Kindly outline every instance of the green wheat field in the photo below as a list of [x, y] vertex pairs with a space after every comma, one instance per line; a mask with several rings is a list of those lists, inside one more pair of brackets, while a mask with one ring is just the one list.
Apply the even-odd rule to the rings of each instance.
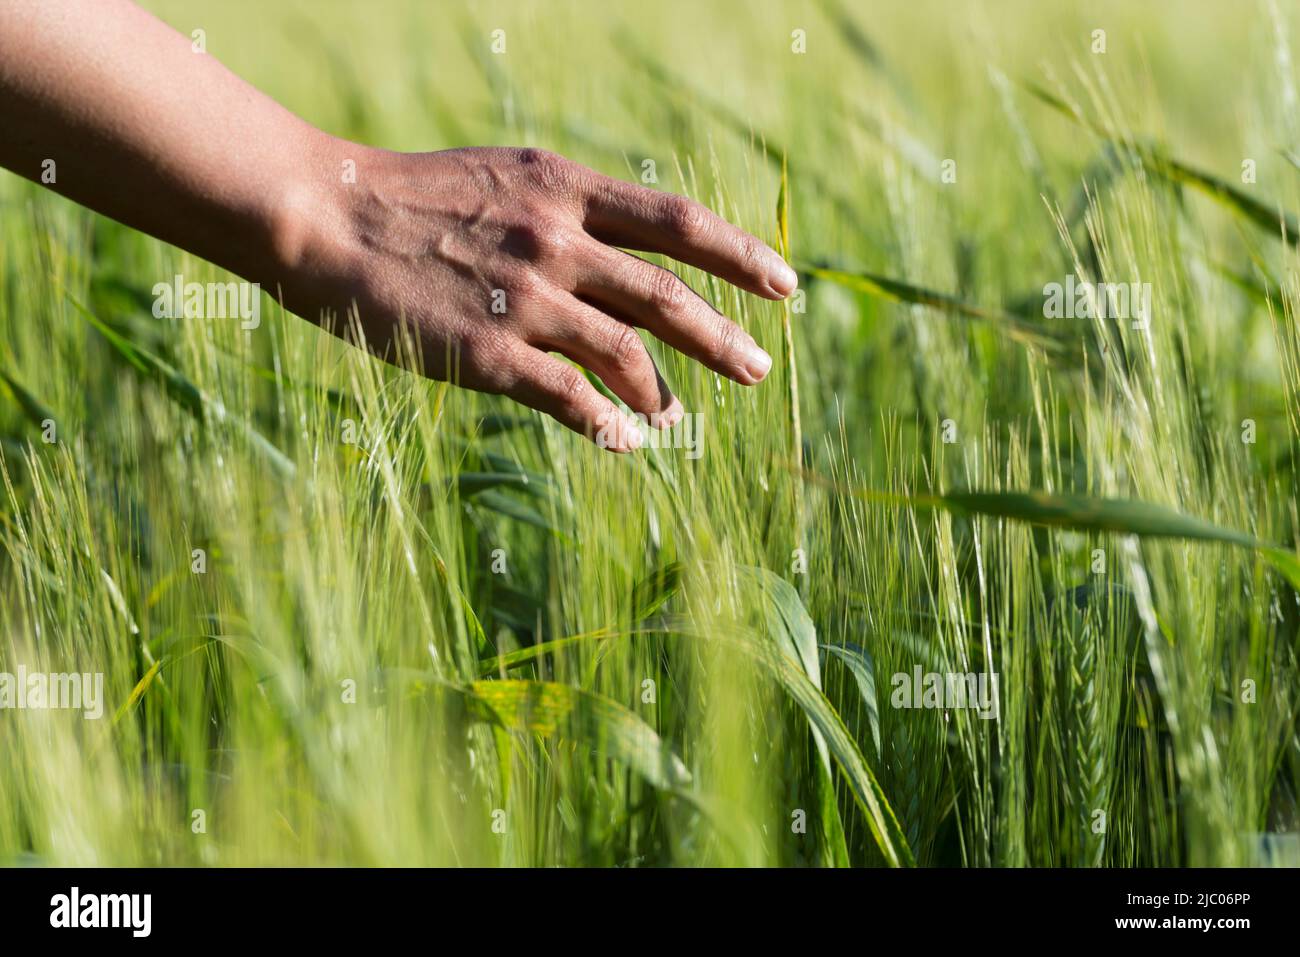
[[[787, 2], [149, 2], [145, 5], [286, 106], [333, 134], [401, 150], [508, 144], [549, 148], [611, 175], [694, 196], [782, 251], [800, 271], [801, 293], [785, 304], [761, 301], [690, 268], [678, 273], [774, 355], [773, 374], [749, 390], [652, 345], [695, 430], [669, 447], [611, 456], [527, 409], [403, 373], [262, 299], [261, 321], [153, 317], [155, 283], [231, 281], [210, 265], [0, 173], [0, 672], [103, 673], [103, 715], [13, 707], [0, 711], [0, 863], [12, 865], [937, 866], [1295, 865], [1300, 862], [1300, 499], [1300, 229], [1300, 14], [1285, 3]], [[1066, 283], [1098, 289], [1094, 307], [1137, 284], [1151, 299], [1142, 317], [1049, 309], [1046, 286]], [[929, 675], [989, 678], [991, 708], [911, 694]]]

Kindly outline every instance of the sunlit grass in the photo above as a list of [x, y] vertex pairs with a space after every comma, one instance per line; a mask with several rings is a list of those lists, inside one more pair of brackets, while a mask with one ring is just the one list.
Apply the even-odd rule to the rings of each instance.
[[[703, 5], [487, 4], [462, 7], [224, 4], [218, 13], [180, 2], [156, 6], [178, 29], [207, 28], [211, 51], [305, 116], [337, 133], [404, 149], [487, 143], [538, 144], [631, 179], [652, 159], [660, 188], [691, 193], [784, 250], [802, 270], [803, 292], [788, 306], [761, 302], [687, 268], [682, 274], [778, 358], [768, 382], [747, 390], [659, 349], [663, 374], [702, 423], [700, 458], [674, 448], [610, 457], [528, 411], [382, 366], [263, 299], [262, 326], [150, 315], [153, 283], [224, 279], [214, 268], [6, 176], [0, 180], [0, 540], [0, 668], [105, 673], [106, 714], [0, 711], [0, 862], [53, 864], [968, 865], [1244, 864], [1283, 860], [1298, 823], [1296, 475], [1300, 414], [1300, 289], [1289, 215], [1300, 207], [1300, 173], [1284, 158], [1275, 47], [1295, 24], [1251, 23], [1208, 3], [1170, 23], [1174, 5], [1104, 5], [1085, 18], [1028, 4], [987, 11], [919, 3], [866, 19], [845, 6], [765, 3], [756, 17], [724, 20]], [[1072, 273], [1085, 281], [1152, 284], [1150, 321], [1043, 319], [1043, 287]], [[935, 673], [997, 673], [999, 710], [894, 707], [895, 681], [916, 668]], [[1243, 156], [1257, 161], [1257, 183], [1239, 183]], [[495, 28], [507, 30], [507, 54], [487, 52]], [[1107, 29], [1108, 53], [1089, 52], [1096, 27]], [[808, 53], [791, 53], [793, 29], [807, 31]]]

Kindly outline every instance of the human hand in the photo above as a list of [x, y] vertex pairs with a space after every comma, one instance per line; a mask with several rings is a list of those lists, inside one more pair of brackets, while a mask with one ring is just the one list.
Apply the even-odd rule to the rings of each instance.
[[[765, 376], [772, 361], [740, 327], [726, 319], [671, 273], [617, 247], [667, 254], [766, 298], [781, 299], [795, 289], [796, 275], [773, 250], [691, 200], [603, 176], [556, 155], [533, 149], [472, 148], [409, 155], [365, 147], [324, 134], [257, 91], [129, 0], [42, 0], [38, 3], [0, 4], [0, 129], [0, 165], [256, 282], [305, 319], [341, 318], [355, 308], [368, 345], [389, 359], [403, 319], [416, 331], [424, 373], [482, 391], [505, 394], [618, 452], [638, 447], [643, 434], [575, 368], [547, 353], [556, 351], [596, 374], [629, 408], [659, 427], [673, 426], [684, 410], [654, 367], [637, 327], [735, 381], [751, 386]], [[42, 171], [57, 158], [58, 179], [46, 181]]]
[[606, 177], [557, 155], [533, 149], [471, 148], [420, 154], [393, 153], [334, 140], [322, 150], [335, 158], [312, 166], [340, 171], [346, 158], [355, 162], [355, 182], [305, 190], [282, 217], [276, 243], [280, 292], [288, 308], [308, 319], [356, 307], [368, 346], [387, 356], [404, 316], [416, 332], [425, 374], [484, 392], [504, 394], [615, 451], [628, 452], [643, 442], [636, 419], [630, 421], [573, 366], [547, 353], [556, 351], [594, 373], [632, 410], [660, 429], [673, 426], [683, 415], [682, 405], [659, 374], [636, 328], [741, 384], [754, 385], [767, 374], [772, 360], [743, 329], [717, 312], [671, 272], [622, 251], [620, 247], [665, 254], [771, 300], [790, 295], [798, 279], [774, 250], [690, 199]]

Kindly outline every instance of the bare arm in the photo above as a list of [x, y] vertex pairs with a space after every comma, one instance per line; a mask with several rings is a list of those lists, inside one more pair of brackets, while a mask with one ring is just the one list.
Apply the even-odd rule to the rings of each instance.
[[758, 295], [781, 299], [793, 290], [797, 277], [773, 250], [691, 200], [611, 179], [555, 155], [531, 149], [474, 148], [406, 155], [350, 143], [319, 131], [247, 84], [182, 36], [127, 0], [0, 0], [0, 165], [40, 183], [45, 160], [56, 162], [53, 189], [84, 205], [173, 244], [279, 293], [289, 309], [312, 320], [357, 308], [370, 345], [386, 356], [400, 318], [407, 317], [420, 334], [425, 373], [483, 391], [505, 394], [620, 452], [635, 448], [641, 438], [575, 368], [546, 353], [556, 351], [596, 373], [631, 409], [667, 426], [683, 411], [655, 369], [636, 327], [739, 382], [752, 385], [765, 376], [771, 361], [747, 333], [720, 315], [673, 275], [615, 247], [659, 252], [703, 268]]

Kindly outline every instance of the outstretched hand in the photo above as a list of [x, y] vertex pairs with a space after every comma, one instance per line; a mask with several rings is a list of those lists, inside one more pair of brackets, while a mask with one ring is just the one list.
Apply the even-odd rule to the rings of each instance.
[[533, 149], [475, 148], [407, 155], [348, 143], [314, 128], [232, 74], [217, 59], [127, 0], [10, 0], [0, 10], [0, 165], [258, 283], [296, 313], [314, 321], [333, 316], [335, 332], [355, 307], [369, 346], [387, 357], [404, 320], [416, 331], [426, 374], [486, 392], [505, 394], [618, 452], [639, 446], [643, 434], [573, 366], [547, 353], [556, 351], [596, 374], [629, 408], [660, 428], [673, 425], [684, 412], [647, 353], [638, 327], [738, 383], [753, 384], [764, 378], [772, 361], [744, 330], [718, 313], [674, 275], [617, 247], [667, 254], [761, 296], [778, 299], [793, 292], [797, 276], [773, 250], [691, 200], [603, 176], [553, 154]]
[[355, 302], [368, 340], [381, 352], [405, 315], [419, 334], [426, 374], [481, 391], [504, 394], [619, 452], [636, 448], [642, 436], [575, 367], [547, 353], [556, 351], [596, 374], [632, 411], [661, 429], [677, 423], [684, 410], [660, 375], [637, 330], [644, 329], [671, 347], [741, 384], [752, 385], [766, 376], [772, 361], [748, 333], [714, 309], [670, 271], [622, 251], [619, 247], [665, 254], [769, 299], [782, 299], [794, 290], [797, 276], [775, 251], [692, 200], [606, 177], [557, 155], [533, 149], [472, 148], [422, 154], [370, 151], [356, 161], [355, 184], [329, 188], [335, 198], [304, 203], [302, 224], [291, 225], [281, 288], [289, 309], [308, 317]]

